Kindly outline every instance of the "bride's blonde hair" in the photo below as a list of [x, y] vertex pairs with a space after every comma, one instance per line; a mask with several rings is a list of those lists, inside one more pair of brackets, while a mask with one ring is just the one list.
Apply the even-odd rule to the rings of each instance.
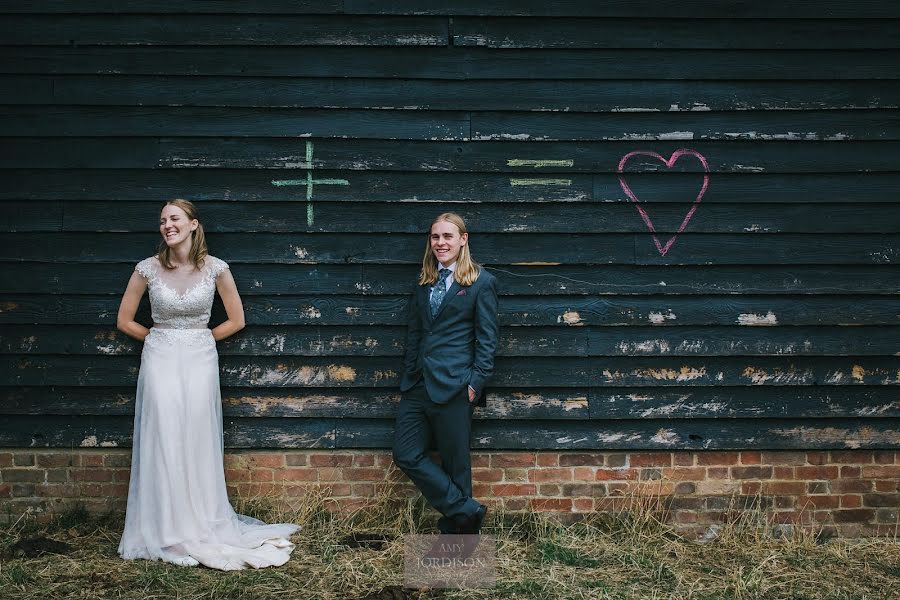
[[[431, 250], [430, 239], [431, 226], [443, 220], [454, 225], [459, 231], [460, 235], [468, 233], [463, 219], [457, 213], [447, 212], [439, 215], [430, 223], [421, 270], [418, 281], [419, 285], [432, 285], [438, 281], [438, 261]], [[463, 286], [471, 286], [477, 279], [480, 273], [481, 266], [472, 260], [468, 241], [460, 250], [457, 260], [457, 265], [453, 275], [454, 279]]]
[[[166, 206], [172, 205], [182, 209], [185, 213], [189, 221], [198, 220], [198, 226], [195, 230], [191, 232], [192, 241], [189, 253], [189, 259], [194, 265], [196, 269], [200, 270], [208, 253], [203, 226], [200, 222], [197, 207], [191, 202], [184, 199], [172, 199], [164, 203], [160, 209], [161, 212]], [[172, 256], [172, 250], [163, 239], [158, 248], [158, 258], [162, 266], [167, 269], [173, 269]]]

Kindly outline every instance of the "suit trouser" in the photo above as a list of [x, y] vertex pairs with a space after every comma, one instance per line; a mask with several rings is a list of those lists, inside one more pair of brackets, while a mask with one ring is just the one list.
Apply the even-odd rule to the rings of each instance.
[[[402, 395], [395, 422], [394, 461], [414, 483], [429, 503], [445, 517], [440, 524], [442, 529], [447, 528], [449, 519], [473, 516], [481, 505], [472, 498], [470, 443], [471, 422], [474, 406], [468, 399], [467, 388], [445, 404], [438, 404], [431, 401], [421, 380], [412, 389]], [[441, 460], [440, 466], [434, 463], [427, 454], [433, 440]]]

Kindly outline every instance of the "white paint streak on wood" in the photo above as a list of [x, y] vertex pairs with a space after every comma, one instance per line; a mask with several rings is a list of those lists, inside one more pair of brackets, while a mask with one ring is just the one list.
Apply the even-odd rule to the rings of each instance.
[[301, 247], [292, 245], [289, 247], [291, 252], [298, 258], [302, 260], [308, 259], [310, 256], [309, 252], [305, 248]]
[[306, 307], [301, 307], [299, 310], [300, 314], [310, 319], [316, 319], [321, 318], [321, 311], [313, 306], [308, 306]]
[[669, 353], [671, 349], [667, 340], [645, 340], [636, 342], [628, 342], [622, 341], [617, 344], [617, 350], [622, 354], [628, 355], [633, 354], [664, 354]]
[[648, 318], [649, 321], [654, 324], [660, 324], [667, 320], [675, 320], [676, 316], [670, 309], [667, 313], [659, 312], [653, 312], [649, 313]]
[[665, 132], [658, 134], [657, 139], [662, 140], [694, 140], [694, 133], [689, 131], [675, 131], [673, 132]]
[[660, 109], [651, 107], [615, 107], [610, 109], [610, 112], [617, 113], [632, 113], [655, 112], [661, 112]]
[[265, 346], [269, 350], [277, 352], [283, 352], [286, 339], [284, 335], [279, 334], [275, 334], [264, 341]]
[[570, 445], [588, 441], [587, 438], [574, 439], [567, 436], [565, 437], [556, 438], [556, 443], [561, 445], [564, 444], [570, 444]]
[[765, 316], [754, 313], [742, 313], [738, 315], [737, 324], [745, 326], [773, 326], [778, 324], [777, 317], [772, 311], [768, 311]]

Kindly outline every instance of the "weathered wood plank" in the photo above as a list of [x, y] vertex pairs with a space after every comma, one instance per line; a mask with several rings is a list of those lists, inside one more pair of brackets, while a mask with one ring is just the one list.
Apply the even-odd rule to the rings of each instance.
[[900, 327], [802, 327], [776, 328], [764, 327], [686, 327], [669, 328], [649, 327], [629, 327], [625, 329], [589, 328], [587, 350], [588, 356], [823, 356], [900, 355]]
[[[307, 388], [302, 391], [265, 390], [227, 387], [222, 390], [224, 417], [330, 418], [393, 418], [400, 398], [399, 390], [383, 389], [345, 389], [339, 390]], [[0, 415], [134, 415], [134, 388], [50, 387], [9, 387], [0, 389]], [[546, 388], [535, 390], [497, 389], [490, 390], [487, 407], [476, 407], [475, 419], [589, 419], [588, 390]]]
[[134, 0], [124, 3], [114, 0], [80, 0], [76, 5], [66, 0], [24, 0], [0, 4], [0, 14], [28, 13], [33, 14], [186, 14], [325, 14], [345, 12], [343, 0], [269, 0], [265, 3], [237, 3], [230, 0], [204, 0], [200, 2], [184, 2], [180, 0]]
[[896, 79], [900, 68], [900, 51], [889, 49], [873, 49], [863, 52], [825, 48], [814, 50], [719, 50], [712, 52], [701, 50], [580, 49], [576, 50], [552, 49], [505, 49], [501, 52], [486, 48], [464, 47], [418, 47], [411, 53], [405, 48], [377, 47], [316, 47], [316, 60], [309, 60], [309, 49], [293, 47], [219, 47], [65, 46], [5, 46], [0, 64], [0, 73], [242, 76], [246, 74], [263, 77], [393, 78], [518, 80], [613, 79], [637, 81], [646, 79], [649, 72], [658, 80], [839, 80]]
[[[271, 355], [302, 356], [402, 356], [406, 332], [406, 326], [355, 326], [351, 328], [327, 326], [251, 326], [238, 335], [218, 344], [219, 354], [225, 356]], [[62, 329], [39, 325], [4, 326], [0, 334], [0, 354], [121, 355], [140, 355], [141, 344], [114, 329], [78, 325]], [[498, 347], [498, 356], [541, 356], [550, 353], [557, 355], [584, 356], [588, 354], [588, 330], [578, 328], [541, 327], [517, 327], [503, 329]]]
[[170, 107], [68, 107], [0, 106], [0, 129], [8, 136], [163, 136], [171, 135], [224, 136], [333, 137], [434, 140], [439, 139], [461, 140], [469, 138], [469, 115], [460, 112], [273, 109]]
[[[894, 295], [900, 288], [900, 271], [884, 266], [757, 265], [751, 271], [740, 265], [668, 266], [604, 266], [601, 271], [592, 266], [556, 265], [485, 267], [500, 280], [500, 295], [561, 296], [604, 295], [729, 295], [752, 294], [756, 296], [786, 294], [798, 297], [823, 294]], [[418, 273], [418, 265], [370, 265], [348, 264], [322, 265], [287, 265], [256, 263], [250, 269], [237, 264], [232, 270], [242, 296], [294, 294], [357, 295], [408, 295]], [[55, 263], [13, 262], [1, 263], [0, 293], [49, 294], [120, 294], [136, 263], [100, 263], [88, 261], [80, 263]]]
[[[616, 174], [620, 158], [634, 150], [651, 150], [668, 157], [677, 150], [688, 146], [705, 156], [713, 173], [841, 173], [884, 171], [896, 173], [896, 162], [892, 159], [900, 150], [900, 144], [892, 141], [859, 141], [836, 144], [832, 141], [780, 141], [736, 143], [709, 140], [557, 142], [469, 141], [464, 143], [419, 141], [345, 140], [324, 140], [315, 145], [314, 169], [365, 171], [493, 172], [526, 173], [533, 179], [565, 173]], [[270, 139], [241, 140], [165, 139], [160, 141], [160, 166], [182, 168], [284, 168], [292, 164], [294, 168], [308, 167], [305, 141]], [[532, 163], [509, 163], [513, 160], [566, 160], [565, 166], [536, 170]], [[617, 176], [600, 177], [600, 183], [616, 197], [623, 197]], [[653, 165], [645, 161], [645, 169], [673, 175], [660, 164]], [[679, 170], [684, 168], [680, 161], [674, 165]], [[607, 197], [597, 193], [595, 188], [595, 199]], [[697, 163], [693, 170], [702, 171]]]
[[[863, 356], [900, 355], [900, 326], [860, 327], [643, 327], [613, 328], [528, 326], [524, 327], [507, 327], [502, 330], [498, 350], [498, 356], [722, 356]], [[402, 356], [406, 331], [404, 326], [282, 326], [252, 326], [218, 345], [222, 356]], [[138, 355], [141, 345], [123, 334], [107, 327], [72, 325], [64, 327], [45, 325], [6, 325], [0, 333], [0, 354], [119, 355]]]
[[[612, 296], [533, 297], [518, 295], [501, 297], [499, 309], [501, 325], [616, 326], [639, 325], [682, 326], [740, 325], [745, 326], [798, 325], [896, 325], [899, 313], [897, 303], [887, 296], [804, 297], [802, 302], [789, 296], [729, 296], [725, 297], [681, 296], [656, 297]], [[248, 296], [243, 300], [247, 323], [251, 325], [402, 325], [406, 323], [408, 296], [293, 296]], [[90, 324], [114, 326], [119, 303], [118, 295], [0, 295], [0, 324]], [[212, 323], [219, 323], [225, 316], [219, 304], [213, 308]], [[150, 324], [146, 300], [137, 320]]]
[[[195, 168], [154, 170], [106, 169], [52, 168], [22, 169], [23, 161], [15, 155], [20, 148], [32, 167], [64, 166], [62, 156], [53, 153], [66, 139], [0, 138], [0, 167], [8, 168], [0, 194], [0, 201], [55, 201], [150, 202], [150, 209], [156, 209], [165, 198], [186, 197], [196, 202], [306, 202], [306, 186], [272, 185], [272, 180], [306, 179], [306, 170], [294, 168], [276, 172], [254, 165], [252, 170], [226, 170], [215, 168], [209, 157]], [[315, 179], [347, 179], [348, 185], [312, 185], [313, 202], [402, 202], [410, 210], [418, 210], [416, 203], [446, 203], [432, 206], [436, 214], [448, 205], [456, 211], [474, 210], [473, 203], [510, 202], [521, 203], [564, 202], [569, 206], [577, 202], [632, 203], [623, 192], [617, 176], [610, 173], [591, 175], [553, 170], [509, 173], [337, 171], [313, 169]], [[716, 172], [703, 199], [703, 212], [711, 204], [724, 203], [734, 209], [736, 204], [780, 204], [777, 212], [794, 210], [788, 205], [814, 203], [864, 205], [868, 203], [896, 203], [900, 176], [897, 172], [867, 173], [813, 173], [797, 174]], [[629, 174], [627, 180], [637, 195], [651, 203], [684, 202], [684, 193], [695, 192], [701, 181], [697, 174], [652, 172]], [[792, 164], [753, 164], [736, 163], [722, 166], [744, 171], [789, 168]], [[568, 179], [567, 185], [512, 185], [546, 177]], [[249, 157], [221, 160], [231, 168], [255, 160]], [[105, 152], [81, 159], [103, 167]], [[296, 142], [292, 142], [294, 155], [282, 155], [281, 169], [292, 157], [301, 160]], [[833, 163], [842, 156], [854, 160], [832, 144]], [[792, 154], [802, 154], [807, 144], [793, 144]], [[540, 160], [541, 154], [530, 150], [524, 160]], [[43, 146], [46, 161], [42, 166], [37, 157]], [[69, 146], [74, 154], [83, 138], [76, 138], [78, 142]], [[620, 160], [610, 150], [608, 159], [613, 162]], [[805, 167], [793, 163], [798, 168], [813, 168], [813, 160]], [[609, 165], [600, 165], [596, 168], [609, 171]], [[841, 144], [850, 150], [858, 144]], [[880, 148], [871, 146], [872, 157]], [[891, 144], [883, 149], [890, 154]]]
[[[591, 422], [577, 421], [544, 423], [524, 421], [478, 421], [473, 424], [473, 448], [524, 450], [605, 449], [707, 450], [716, 449], [864, 449], [895, 448], [900, 440], [900, 431], [892, 419], [860, 419], [811, 422], [797, 419], [747, 420], [711, 420], [697, 419], [682, 421], [663, 420], [631, 422], [627, 421]], [[385, 420], [351, 421], [337, 421], [337, 447], [363, 447], [372, 448], [391, 447], [393, 422]]]
[[[127, 447], [131, 445], [134, 418], [125, 416], [87, 416], [83, 417], [25, 416], [10, 416], [0, 426], [0, 447], [53, 447], [70, 448]], [[315, 448], [335, 448], [335, 421], [331, 419], [294, 419], [290, 420], [258, 418], [250, 419], [230, 418], [224, 420], [224, 435], [225, 445], [232, 448], [292, 447]]]
[[75, 11], [71, 2], [63, 0], [21, 0], [0, 6], [0, 13], [65, 14], [75, 12], [83, 14], [107, 13], [124, 14], [184, 13], [247, 14], [308, 14], [323, 13], [412, 15], [555, 16], [643, 17], [651, 13], [663, 18], [689, 18], [701, 15], [707, 18], [791, 18], [804, 17], [827, 18], [890, 18], [900, 16], [895, 5], [878, 0], [861, 0], [850, 6], [843, 4], [829, 4], [825, 6], [818, 0], [795, 0], [789, 3], [773, 0], [734, 0], [726, 4], [712, 0], [619, 0], [588, 4], [579, 0], [560, 0], [550, 3], [539, 0], [522, 0], [512, 3], [502, 0], [398, 0], [388, 3], [377, 0], [312, 1], [308, 0], [270, 0], [265, 3], [237, 3], [226, 0], [205, 0], [200, 3], [186, 3], [176, 0], [132, 0], [126, 4], [109, 0], [80, 0]]
[[447, 19], [435, 17], [399, 17], [324, 15], [289, 15], [257, 16], [251, 19], [239, 16], [217, 14], [209, 15], [143, 14], [121, 15], [9, 15], [0, 20], [0, 37], [7, 45], [77, 45], [81, 46], [98, 45], [226, 46], [231, 45], [300, 46], [446, 46], [449, 36]]
[[[900, 439], [900, 432], [890, 419], [856, 419], [810, 424], [808, 420], [788, 419], [754, 420], [696, 420], [687, 421], [613, 421], [609, 422], [561, 421], [546, 424], [532, 421], [476, 421], [473, 426], [473, 449], [665, 449], [827, 449], [894, 448]], [[393, 421], [388, 419], [314, 419], [230, 418], [225, 420], [225, 446], [231, 448], [391, 448]], [[10, 416], [0, 426], [0, 446], [35, 447], [123, 447], [130, 445], [133, 423], [130, 417]]]
[[[128, 160], [131, 167], [148, 167], [144, 170], [121, 170], [114, 167], [120, 160], [107, 157], [116, 147], [105, 148], [104, 141], [88, 145], [80, 160], [71, 155], [85, 138], [73, 138], [75, 144], [64, 138], [0, 138], [0, 167], [17, 169], [6, 173], [7, 186], [0, 190], [0, 199], [73, 200], [93, 199], [107, 201], [151, 201], [158, 204], [164, 199], [183, 196], [198, 201], [212, 200], [235, 201], [304, 201], [307, 190], [305, 186], [273, 185], [272, 180], [306, 179], [306, 170], [297, 169], [305, 159], [305, 144], [293, 142], [275, 167], [283, 170], [213, 170], [209, 160], [190, 168], [154, 170], [156, 158], [149, 165], [138, 153]], [[315, 179], [346, 179], [347, 185], [312, 185], [314, 200], [402, 202], [453, 202], [491, 200], [516, 202], [560, 201], [567, 202], [584, 201], [592, 195], [593, 177], [589, 174], [566, 174], [567, 186], [536, 186], [512, 185], [509, 175], [480, 173], [410, 172], [323, 171], [316, 168], [313, 173]], [[868, 197], [887, 199], [887, 191], [900, 176], [873, 173]], [[221, 158], [222, 162], [235, 164], [246, 160], [258, 162], [275, 160], [270, 154], [257, 158]], [[80, 170], [78, 162], [86, 160], [106, 170]], [[854, 183], [849, 175], [845, 184], [833, 181], [835, 188], [847, 190]], [[776, 186], [762, 185], [777, 194]], [[805, 176], [797, 175], [796, 179], [802, 184]], [[808, 177], [810, 186], [820, 186]], [[214, 142], [209, 152], [217, 152]], [[74, 167], [68, 170], [48, 167]], [[41, 148], [44, 153], [43, 163], [40, 158]], [[830, 193], [823, 187], [821, 194]], [[37, 168], [25, 171], [22, 167]]]
[[[649, 233], [621, 234], [482, 234], [472, 241], [473, 250], [482, 262], [490, 265], [577, 264], [722, 264], [892, 264], [900, 255], [900, 234], [768, 234], [764, 235], [687, 233], [680, 234], [670, 252], [662, 257]], [[258, 235], [251, 233], [219, 233], [211, 242], [212, 252], [235, 262], [261, 262], [290, 264], [347, 263], [419, 263], [424, 247], [423, 234], [397, 234], [369, 239], [365, 247], [353, 244], [354, 234], [306, 233]], [[34, 233], [9, 233], [0, 243], [0, 261], [137, 261], [154, 253], [158, 243], [158, 234], [131, 233], [38, 232]], [[661, 233], [658, 238], [665, 245], [670, 237]]]
[[628, 390], [592, 389], [589, 393], [591, 419], [667, 418], [671, 419], [720, 418], [788, 418], [807, 417], [811, 418], [864, 417], [897, 418], [900, 414], [900, 399], [895, 389], [888, 387], [803, 387], [766, 388], [765, 392], [752, 388], [687, 388], [682, 390], [652, 389]]
[[487, 18], [461, 17], [453, 20], [452, 42], [454, 46], [478, 46], [494, 48], [649, 48], [720, 49], [867, 49], [900, 47], [900, 28], [894, 20], [843, 19], [839, 20], [815, 19], [791, 20], [748, 19], [738, 21], [730, 19], [686, 19], [670, 20], [644, 17], [636, 19], [554, 18], [550, 28], [545, 20], [521, 18]]
[[587, 112], [657, 111], [673, 112], [705, 110], [714, 111], [852, 109], [897, 108], [900, 104], [900, 82], [888, 80], [870, 81], [756, 81], [752, 82], [678, 81], [638, 81], [623, 87], [620, 81], [597, 80], [587, 81], [555, 80], [527, 81], [467, 80], [398, 80], [365, 78], [343, 79], [320, 79], [240, 77], [90, 76], [0, 75], [0, 84], [7, 104], [64, 104], [68, 105], [276, 107], [318, 108], [508, 111], [549, 110]]
[[[895, 389], [889, 386], [850, 386], [770, 387], [763, 394], [757, 388], [717, 387], [663, 388], [643, 388], [636, 390], [625, 388], [510, 388], [493, 387], [488, 390], [487, 406], [476, 409], [475, 419], [515, 419], [554, 420], [583, 419], [606, 420], [630, 419], [763, 418], [839, 418], [900, 417], [900, 403]], [[257, 388], [225, 387], [222, 391], [224, 415], [228, 417], [274, 417], [393, 418], [401, 395], [397, 389], [339, 389], [318, 388], [261, 390]], [[134, 387], [17, 387], [0, 387], [0, 415], [134, 415]]]
[[[470, 140], [470, 115], [461, 112], [412, 110], [400, 111], [381, 110], [200, 107], [152, 107], [28, 106], [0, 106], [0, 125], [6, 136], [189, 136], [361, 138], [378, 138], [392, 140]], [[840, 140], [893, 141], [900, 139], [900, 110], [871, 110], [776, 112], [762, 116], [758, 111], [710, 112], [625, 112], [594, 114], [475, 113], [471, 115], [471, 136], [473, 140], [602, 141], [649, 142], [679, 140], [685, 143], [697, 140], [832, 141]]]
[[[421, 233], [439, 209], [431, 203], [408, 203], [358, 202], [349, 211], [345, 202], [315, 201], [312, 223], [306, 205], [296, 202], [258, 202], [248, 207], [245, 203], [212, 201], [199, 204], [206, 233], [238, 232]], [[832, 204], [755, 204], [706, 204], [689, 226], [692, 232], [762, 234], [775, 233], [900, 233], [900, 219], [885, 218], [895, 206], [874, 203]], [[453, 207], [465, 220], [470, 231], [481, 233], [643, 233], [647, 228], [633, 205], [622, 203], [521, 203], [511, 207], [506, 203], [477, 203]], [[5, 202], [4, 208], [9, 218], [7, 231], [24, 232], [55, 231], [131, 231], [145, 233], [156, 221], [158, 205], [145, 202], [120, 202], [115, 205], [115, 221], [109, 219], [109, 202], [86, 201], [70, 202]], [[689, 207], [685, 204], [656, 202], [651, 210], [656, 232], [676, 232]], [[683, 198], [691, 198], [691, 190], [675, 184], [666, 199], [673, 199], [679, 191]]]
[[900, 129], [900, 112], [888, 110], [836, 110], [832, 111], [766, 112], [757, 111], [735, 112], [675, 112], [667, 113], [645, 112], [611, 113], [534, 113], [476, 112], [471, 115], [472, 140], [511, 140], [532, 139], [541, 141], [584, 140], [619, 140], [650, 141], [679, 139], [689, 143], [695, 140], [745, 140], [754, 141], [789, 140], [793, 141], [896, 140]]
[[[661, 387], [754, 386], [758, 387], [856, 385], [896, 386], [900, 383], [900, 357], [701, 357], [607, 357], [601, 360], [589, 357], [502, 357], [498, 358], [492, 385], [522, 388], [523, 381], [531, 387]], [[224, 356], [220, 358], [222, 385], [261, 388], [294, 388], [317, 387], [340, 388], [389, 388], [398, 386], [399, 357], [256, 357], [252, 358]], [[0, 375], [9, 386], [113, 386], [134, 385], [139, 368], [139, 358], [130, 356], [1, 356]]]
[[[247, 207], [233, 202], [203, 206], [205, 216], [211, 224], [206, 231], [217, 232], [260, 231], [277, 232], [288, 231], [418, 233], [434, 218], [437, 206], [421, 203], [356, 203], [349, 212], [344, 203], [315, 202], [315, 221], [311, 225], [294, 202], [254, 206], [254, 214], [248, 214]], [[854, 203], [850, 205], [809, 204], [805, 205], [758, 204], [751, 206], [720, 203], [704, 206], [699, 218], [691, 224], [691, 231], [712, 233], [900, 233], [900, 220], [888, 218], [897, 205]], [[518, 204], [513, 211], [507, 204], [461, 205], [457, 211], [465, 220], [470, 230], [485, 233], [495, 232], [574, 233], [608, 232], [623, 233], [644, 232], [646, 227], [632, 205], [601, 203], [562, 203]], [[99, 219], [109, 214], [109, 205], [102, 203], [79, 203], [76, 211], [66, 212], [63, 229], [67, 231], [87, 230], [89, 221], [96, 232]], [[117, 230], [143, 231], [146, 227], [147, 212], [145, 203], [116, 206]], [[676, 232], [684, 217], [685, 206], [672, 203], [653, 207], [654, 226], [658, 232]], [[679, 190], [677, 183], [668, 199], [673, 199]]]
[[8, 169], [15, 168], [48, 168], [59, 167], [79, 170], [100, 167], [111, 169], [154, 168], [160, 161], [158, 140], [150, 138], [91, 138], [87, 137], [73, 138], [56, 138], [52, 137], [30, 138], [0, 138], [0, 168]]

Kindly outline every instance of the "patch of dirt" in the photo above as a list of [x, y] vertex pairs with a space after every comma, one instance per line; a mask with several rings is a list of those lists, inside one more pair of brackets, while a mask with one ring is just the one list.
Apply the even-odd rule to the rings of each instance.
[[365, 548], [378, 551], [383, 550], [386, 543], [393, 540], [394, 536], [387, 536], [382, 534], [362, 533], [355, 533], [341, 539], [339, 543], [350, 548]]
[[12, 558], [31, 558], [39, 556], [43, 554], [69, 554], [73, 549], [70, 544], [45, 537], [38, 537], [21, 540], [13, 545], [9, 551]]

